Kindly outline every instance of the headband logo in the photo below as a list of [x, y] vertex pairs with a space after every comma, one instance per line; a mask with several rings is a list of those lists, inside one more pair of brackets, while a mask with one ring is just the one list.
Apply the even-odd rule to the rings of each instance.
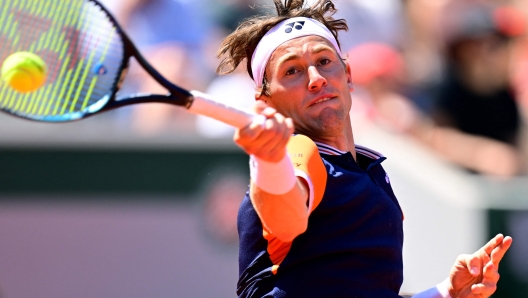
[[295, 30], [300, 30], [302, 29], [305, 22], [306, 21], [298, 21], [300, 22], [295, 22], [289, 23], [285, 25], [286, 27], [285, 32], [288, 33], [292, 32], [293, 28], [297, 29]]

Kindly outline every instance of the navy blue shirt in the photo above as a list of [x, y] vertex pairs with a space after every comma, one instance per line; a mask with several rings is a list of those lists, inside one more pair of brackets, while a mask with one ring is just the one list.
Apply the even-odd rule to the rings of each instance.
[[402, 248], [403, 244], [403, 215], [381, 163], [386, 158], [377, 153], [364, 147], [356, 146], [357, 163], [349, 152], [342, 152], [318, 142], [319, 151], [328, 173], [325, 192], [321, 201], [310, 215], [307, 230], [293, 240], [285, 257], [276, 270], [272, 270], [274, 264], [268, 250], [268, 242], [263, 235], [263, 226], [254, 209], [247, 193], [239, 210], [238, 225], [240, 244], [239, 268], [240, 272], [237, 293], [240, 297], [363, 297], [383, 298], [397, 297], [403, 280]]

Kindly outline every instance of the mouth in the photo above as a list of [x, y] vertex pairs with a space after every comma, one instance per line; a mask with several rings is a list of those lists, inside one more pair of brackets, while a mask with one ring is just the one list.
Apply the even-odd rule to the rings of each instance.
[[328, 101], [335, 98], [336, 97], [322, 97], [324, 98], [320, 98], [310, 104], [309, 106], [313, 106], [320, 103]]

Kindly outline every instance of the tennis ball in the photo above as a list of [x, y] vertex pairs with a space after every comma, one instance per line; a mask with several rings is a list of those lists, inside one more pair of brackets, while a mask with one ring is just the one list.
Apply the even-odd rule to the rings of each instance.
[[12, 54], [6, 58], [2, 65], [1, 74], [2, 79], [14, 89], [23, 93], [34, 91], [41, 87], [44, 83], [46, 79], [46, 65], [43, 59], [33, 53], [27, 52], [17, 52]]

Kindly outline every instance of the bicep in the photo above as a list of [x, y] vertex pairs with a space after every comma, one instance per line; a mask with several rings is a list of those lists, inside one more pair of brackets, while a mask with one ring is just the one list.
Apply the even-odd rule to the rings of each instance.
[[307, 226], [309, 212], [306, 204], [308, 195], [307, 190], [303, 182], [297, 180], [295, 186], [288, 192], [284, 194], [278, 195], [268, 193], [256, 187], [254, 183], [251, 183], [250, 192], [250, 196], [253, 206], [266, 230], [273, 235], [285, 242], [292, 241], [298, 235], [302, 233], [306, 230]]

